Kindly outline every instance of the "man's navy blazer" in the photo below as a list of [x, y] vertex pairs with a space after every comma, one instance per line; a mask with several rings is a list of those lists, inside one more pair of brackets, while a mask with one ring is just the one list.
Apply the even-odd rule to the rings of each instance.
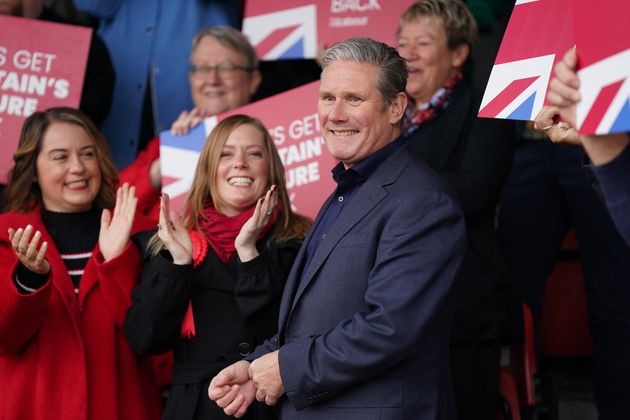
[[[282, 404], [282, 420], [299, 419], [415, 419], [455, 419], [449, 367], [449, 342], [453, 310], [453, 294], [451, 288], [465, 251], [465, 229], [461, 211], [445, 183], [426, 165], [416, 160], [405, 145], [388, 157], [361, 186], [319, 245], [307, 268], [303, 268], [310, 237], [304, 242], [288, 278], [281, 304], [278, 335], [258, 348], [248, 359], [279, 349], [280, 372], [286, 392]], [[326, 208], [332, 195], [322, 208]]]

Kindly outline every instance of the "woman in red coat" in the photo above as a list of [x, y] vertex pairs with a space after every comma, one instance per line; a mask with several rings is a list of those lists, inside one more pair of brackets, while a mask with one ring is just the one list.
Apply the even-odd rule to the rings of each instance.
[[161, 411], [159, 391], [148, 359], [138, 358], [129, 347], [121, 328], [131, 295], [141, 271], [141, 253], [129, 237], [152, 226], [141, 220], [134, 221], [136, 202], [133, 189], [125, 185], [116, 191], [117, 175], [104, 139], [87, 117], [79, 111], [67, 108], [53, 108], [32, 115], [25, 122], [5, 193], [6, 213], [0, 215], [0, 384], [0, 418], [4, 420], [23, 419], [71, 419], [75, 420], [158, 419]]

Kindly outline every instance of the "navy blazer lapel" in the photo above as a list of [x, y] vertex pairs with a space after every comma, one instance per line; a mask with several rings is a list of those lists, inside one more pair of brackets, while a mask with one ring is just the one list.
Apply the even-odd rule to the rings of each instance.
[[359, 189], [349, 205], [335, 222], [328, 233], [326, 239], [321, 241], [308, 266], [297, 281], [298, 287], [292, 301], [291, 309], [296, 305], [304, 291], [312, 280], [334, 248], [343, 237], [350, 230], [388, 195], [383, 187], [393, 182], [399, 175], [406, 163], [413, 159], [405, 145], [385, 161], [366, 181]]
[[279, 330], [282, 332], [283, 327], [293, 305], [294, 297], [299, 286], [302, 275], [303, 267], [306, 261], [308, 245], [315, 229], [321, 220], [323, 214], [323, 210], [327, 208], [334, 197], [334, 191], [325, 201], [320, 210], [309, 232], [299, 250], [287, 279], [281, 302], [279, 313]]

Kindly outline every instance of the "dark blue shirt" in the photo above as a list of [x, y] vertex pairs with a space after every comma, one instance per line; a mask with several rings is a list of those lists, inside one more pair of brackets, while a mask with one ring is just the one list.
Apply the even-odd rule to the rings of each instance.
[[333, 179], [337, 184], [334, 196], [315, 227], [308, 245], [307, 252], [307, 259], [303, 271], [307, 267], [321, 242], [325, 240], [331, 228], [342, 212], [346, 208], [361, 186], [378, 167], [384, 161], [406, 142], [403, 137], [399, 137], [374, 153], [358, 162], [346, 170], [341, 161], [332, 169]]

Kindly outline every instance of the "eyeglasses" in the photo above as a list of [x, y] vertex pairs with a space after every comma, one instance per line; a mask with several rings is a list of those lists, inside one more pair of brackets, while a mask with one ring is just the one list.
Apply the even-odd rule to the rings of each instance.
[[229, 78], [234, 77], [237, 71], [242, 71], [251, 72], [253, 69], [243, 66], [237, 65], [230, 63], [222, 63], [215, 66], [199, 65], [199, 66], [192, 64], [189, 65], [189, 71], [193, 76], [201, 78], [204, 77], [208, 77], [215, 70], [217, 74], [220, 78]]

